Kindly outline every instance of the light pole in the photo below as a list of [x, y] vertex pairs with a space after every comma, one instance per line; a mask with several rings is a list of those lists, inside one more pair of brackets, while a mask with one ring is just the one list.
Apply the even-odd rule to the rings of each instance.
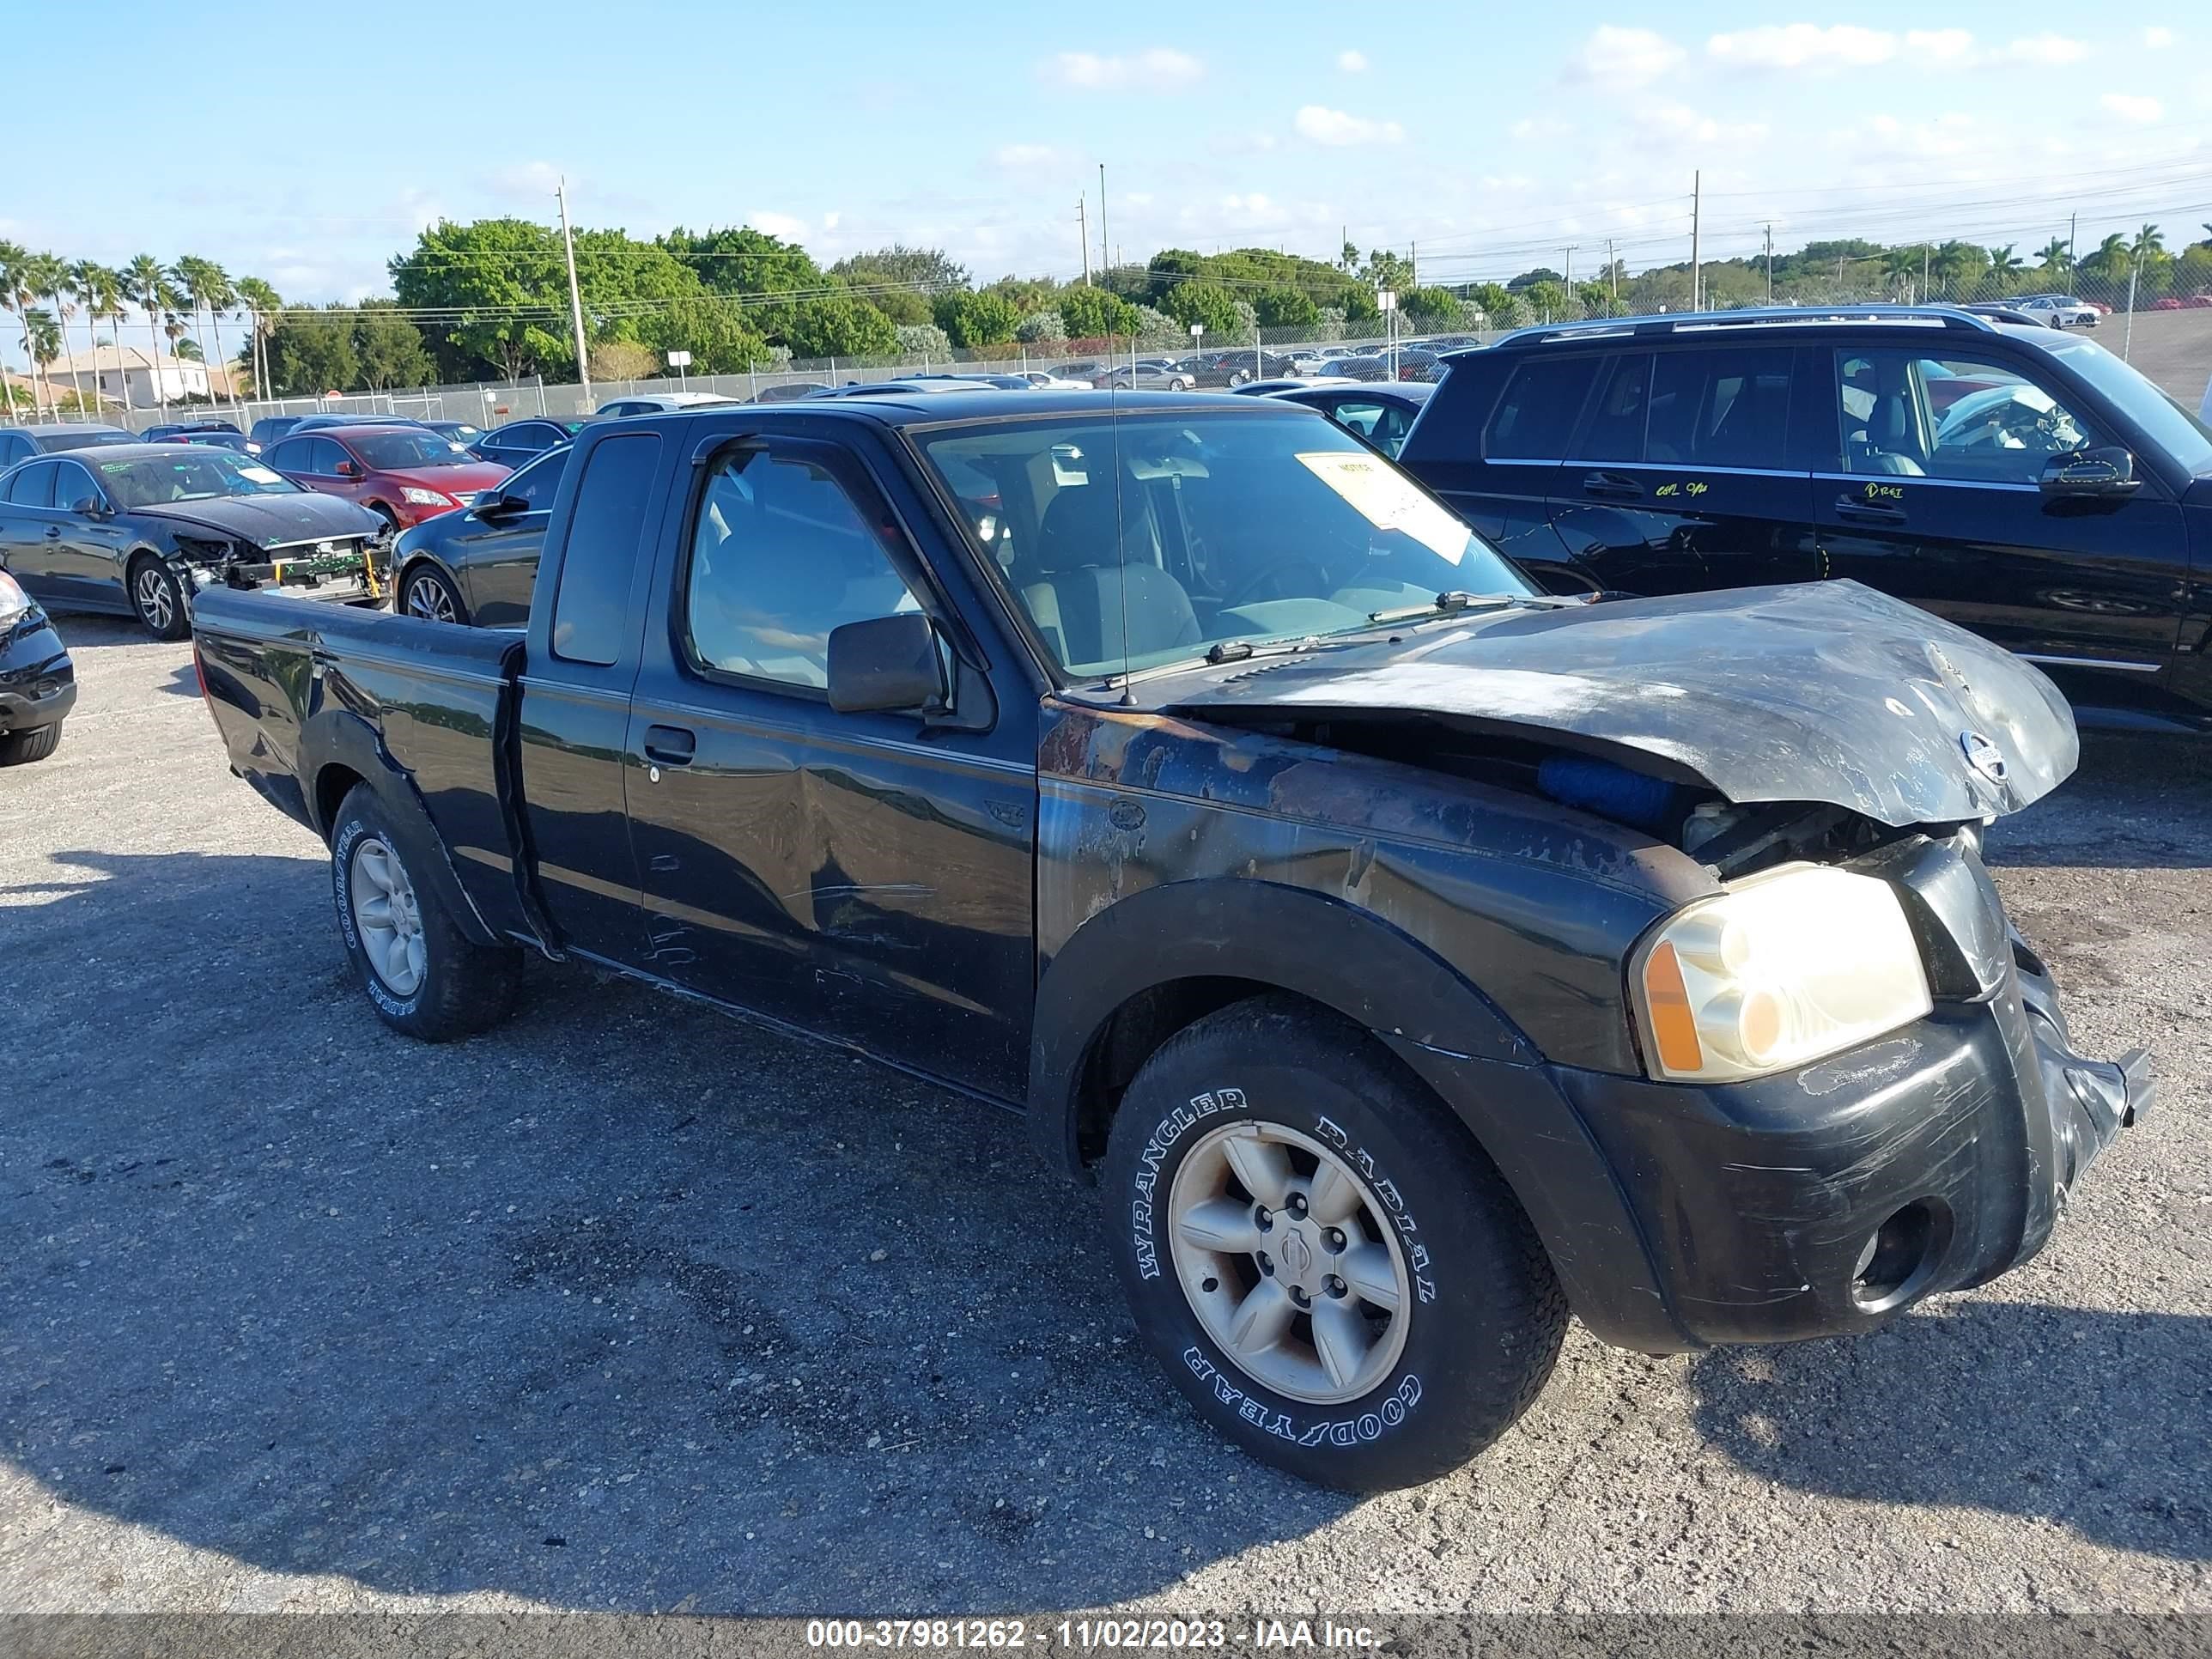
[[1385, 322], [1389, 378], [1395, 382], [1398, 374], [1395, 315], [1398, 297], [1394, 291], [1385, 288], [1377, 288], [1376, 294], [1376, 306]]
[[[1204, 330], [1203, 324], [1194, 322], [1189, 326], [1189, 331], [1192, 338], [1194, 356], [1194, 359], [1200, 348], [1200, 343]], [[1194, 380], [1198, 371], [1194, 368], [1193, 372]]]
[[587, 349], [582, 310], [575, 269], [572, 237], [565, 196], [565, 178], [558, 181], [556, 193], [559, 203], [571, 307], [571, 316], [581, 392], [582, 412], [589, 414], [592, 402]]

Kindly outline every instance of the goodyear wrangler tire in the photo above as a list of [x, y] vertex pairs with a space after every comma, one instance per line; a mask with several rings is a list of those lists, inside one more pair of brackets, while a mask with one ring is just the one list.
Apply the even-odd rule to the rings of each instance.
[[341, 936], [356, 978], [382, 1020], [397, 1030], [422, 1041], [440, 1042], [481, 1032], [506, 1017], [512, 1007], [520, 975], [519, 951], [477, 945], [460, 933], [428, 878], [430, 851], [419, 834], [396, 821], [365, 784], [348, 793], [332, 826], [331, 857], [334, 899]]
[[1101, 1174], [1110, 1243], [1141, 1336], [1203, 1419], [1259, 1460], [1328, 1486], [1370, 1492], [1418, 1484], [1458, 1468], [1518, 1419], [1550, 1376], [1568, 1313], [1543, 1248], [1510, 1189], [1463, 1126], [1364, 1034], [1303, 1004], [1260, 998], [1219, 1011], [1170, 1039], [1140, 1069], [1117, 1112]]

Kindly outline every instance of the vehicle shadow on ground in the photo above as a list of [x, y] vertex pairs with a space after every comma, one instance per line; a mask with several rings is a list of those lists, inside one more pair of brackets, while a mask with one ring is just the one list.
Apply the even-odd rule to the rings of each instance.
[[1963, 1506], [2058, 1524], [2097, 1544], [2191, 1561], [2212, 1560], [2212, 1444], [2204, 1428], [2212, 1410], [2212, 1320], [2185, 1315], [2100, 1312], [2041, 1304], [1953, 1300], [1935, 1304], [1872, 1336], [1778, 1348], [1720, 1350], [1699, 1358], [1689, 1370], [1700, 1431], [1746, 1469], [1796, 1489], [1863, 1503]]
[[[97, 613], [60, 611], [49, 612], [49, 620], [65, 647], [71, 651], [116, 645], [158, 646], [163, 644], [134, 618]], [[187, 641], [173, 641], [179, 648], [190, 649]]]
[[1136, 1342], [1100, 1240], [1094, 1200], [1045, 1176], [1015, 1119], [845, 1055], [572, 969], [532, 965], [526, 1010], [495, 1035], [439, 1048], [406, 1042], [374, 1020], [338, 957], [324, 868], [311, 858], [60, 854], [48, 878], [0, 890], [0, 1004], [13, 1006], [0, 1150], [0, 1446], [60, 1500], [270, 1571], [341, 1576], [399, 1594], [496, 1590], [564, 1607], [798, 1612], [1074, 1607], [1161, 1591], [1212, 1559], [1325, 1525], [1352, 1501], [1270, 1474], [1202, 1430]]
[[2212, 866], [2212, 741], [2188, 737], [2138, 737], [2091, 732], [2083, 733], [2078, 770], [2048, 798], [1990, 828], [1988, 841], [1990, 862], [1998, 866], [2117, 869], [2185, 869]]

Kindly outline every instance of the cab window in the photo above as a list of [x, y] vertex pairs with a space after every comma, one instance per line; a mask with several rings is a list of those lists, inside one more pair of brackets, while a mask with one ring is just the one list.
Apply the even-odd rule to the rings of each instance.
[[1922, 477], [1965, 482], [2034, 484], [2052, 457], [2099, 442], [2091, 428], [2054, 394], [2008, 365], [1985, 359], [1934, 356], [1902, 349], [1844, 349], [1838, 354], [1838, 409], [1847, 469], [1856, 474]]
[[1482, 450], [1486, 459], [1549, 461], [1561, 459], [1595, 374], [1597, 361], [1589, 357], [1562, 358], [1540, 356], [1517, 368], [1492, 416]]
[[647, 432], [609, 439], [592, 449], [575, 495], [560, 569], [552, 628], [552, 653], [565, 660], [599, 665], [616, 664], [631, 623], [629, 592], [647, 526], [646, 508], [659, 460], [659, 435]]
[[694, 668], [812, 689], [828, 687], [828, 635], [837, 626], [920, 608], [863, 512], [830, 471], [804, 458], [756, 448], [731, 453], [718, 465], [705, 486], [694, 526], [685, 596], [688, 653]]
[[24, 466], [14, 475], [10, 482], [8, 498], [12, 505], [33, 507], [47, 507], [52, 504], [52, 483], [58, 467], [56, 463]]

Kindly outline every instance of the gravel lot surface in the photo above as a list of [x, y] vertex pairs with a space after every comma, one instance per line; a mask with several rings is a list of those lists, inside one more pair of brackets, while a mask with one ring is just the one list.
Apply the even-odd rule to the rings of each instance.
[[1018, 1121], [874, 1066], [580, 971], [536, 964], [517, 1020], [470, 1044], [429, 1049], [387, 1034], [343, 975], [319, 844], [228, 777], [183, 647], [147, 643], [120, 625], [66, 618], [84, 694], [56, 758], [0, 776], [0, 1610], [580, 1608], [897, 1613], [1148, 1604], [1261, 1613], [1885, 1607], [2212, 1610], [2212, 750], [2096, 740], [2077, 779], [1993, 837], [2000, 883], [2026, 932], [2052, 957], [2084, 1047], [2155, 1046], [2162, 1109], [2101, 1162], [2049, 1250], [2026, 1269], [1860, 1341], [1659, 1360], [1607, 1350], [1576, 1330], [1550, 1389], [1518, 1429], [1469, 1470], [1419, 1492], [1358, 1503], [1274, 1477], [1200, 1431], [1133, 1340], [1087, 1196], [1055, 1184], [1032, 1162]]

